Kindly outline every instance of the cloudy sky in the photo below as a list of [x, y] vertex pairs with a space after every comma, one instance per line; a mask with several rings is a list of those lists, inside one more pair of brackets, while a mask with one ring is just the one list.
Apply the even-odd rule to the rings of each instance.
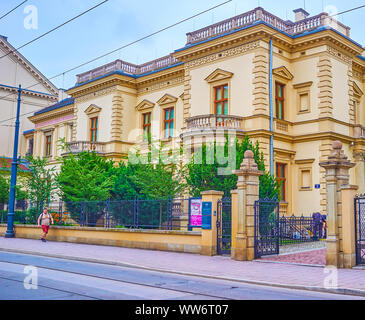
[[[110, 0], [93, 11], [19, 51], [46, 76], [51, 77], [149, 34], [226, 1], [227, 0], [133, 0]], [[70, 88], [76, 83], [75, 75], [117, 59], [122, 59], [133, 63], [140, 64], [168, 54], [174, 50], [183, 47], [186, 42], [186, 33], [250, 10], [260, 5], [265, 9], [284, 19], [294, 19], [293, 9], [304, 7], [312, 15], [318, 14], [326, 9], [342, 11], [365, 4], [365, 0], [275, 0], [234, 0], [229, 3], [212, 11], [152, 37], [67, 74], [51, 81], [58, 87]], [[28, 2], [6, 17], [0, 20], [0, 34], [8, 37], [8, 41], [15, 47], [20, 46], [102, 1], [103, 0], [28, 0]], [[339, 20], [352, 28], [350, 37], [365, 46], [364, 20], [365, 14], [365, 8], [342, 15]], [[38, 30], [27, 30], [24, 26], [24, 21], [28, 15], [23, 11], [28, 4], [36, 7], [38, 11]], [[0, 0], [0, 17], [21, 2], [21, 0]]]

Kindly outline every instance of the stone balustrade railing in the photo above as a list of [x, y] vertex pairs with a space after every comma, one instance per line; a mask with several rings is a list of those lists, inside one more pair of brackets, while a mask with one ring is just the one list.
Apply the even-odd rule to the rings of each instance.
[[163, 57], [141, 65], [137, 65], [123, 61], [124, 60], [117, 60], [111, 63], [105, 65], [86, 72], [81, 74], [77, 75], [77, 85], [94, 79], [108, 74], [117, 71], [121, 71], [128, 74], [135, 75], [139, 75], [144, 74], [158, 70], [178, 63], [178, 60], [171, 55]]
[[105, 144], [103, 143], [95, 142], [81, 141], [77, 141], [75, 142], [69, 142], [68, 145], [72, 153], [89, 152], [93, 151], [97, 153], [104, 153], [105, 149]]
[[263, 21], [282, 31], [293, 35], [314, 29], [323, 26], [329, 26], [348, 36], [350, 35], [350, 28], [344, 25], [326, 13], [322, 13], [318, 15], [301, 20], [297, 22], [285, 21], [274, 15], [266, 11], [263, 8], [259, 7], [255, 9], [237, 16], [198, 30], [187, 34], [187, 44], [192, 44], [215, 37], [220, 35], [252, 24], [259, 21]]
[[187, 130], [200, 129], [228, 129], [243, 130], [242, 123], [243, 118], [238, 116], [223, 115], [216, 115], [210, 114], [212, 115], [204, 115], [192, 117], [186, 120], [187, 126]]

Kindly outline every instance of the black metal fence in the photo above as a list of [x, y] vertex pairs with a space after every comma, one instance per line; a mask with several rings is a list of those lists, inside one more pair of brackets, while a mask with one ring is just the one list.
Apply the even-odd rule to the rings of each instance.
[[[125, 229], [148, 229], [171, 230], [181, 230], [183, 227], [181, 221], [181, 217], [187, 217], [189, 208], [189, 199], [171, 199], [147, 200], [140, 199], [112, 201], [111, 200], [101, 201], [69, 202], [51, 202], [47, 206], [54, 219], [55, 225], [64, 226], [71, 226], [94, 227]], [[15, 211], [14, 224], [36, 224], [42, 208], [38, 208], [31, 204], [27, 204], [21, 211]], [[2, 224], [7, 223], [7, 210], [0, 210], [0, 221]]]
[[319, 221], [311, 217], [300, 217], [292, 216], [290, 217], [280, 217], [279, 222], [279, 242], [281, 246], [283, 245], [299, 243], [306, 242], [313, 242], [322, 240], [327, 238], [327, 231], [323, 216]]
[[223, 198], [222, 200], [218, 201], [217, 206], [218, 215], [217, 220], [217, 251], [218, 255], [229, 254], [231, 253], [231, 247], [232, 243], [231, 239], [232, 229], [232, 209], [231, 211], [232, 205], [231, 198]]

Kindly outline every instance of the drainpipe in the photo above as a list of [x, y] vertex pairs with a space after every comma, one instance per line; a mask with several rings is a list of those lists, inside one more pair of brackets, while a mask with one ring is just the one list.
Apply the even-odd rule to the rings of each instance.
[[273, 86], [272, 82], [273, 66], [273, 41], [271, 36], [270, 41], [270, 46], [269, 77], [269, 95], [270, 115], [270, 130], [271, 134], [270, 141], [270, 170], [271, 174], [274, 174], [274, 147], [273, 149], [274, 131], [273, 108]]

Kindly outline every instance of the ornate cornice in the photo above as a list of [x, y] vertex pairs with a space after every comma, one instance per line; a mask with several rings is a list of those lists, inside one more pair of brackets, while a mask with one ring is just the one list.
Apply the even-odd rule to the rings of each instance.
[[331, 55], [341, 60], [347, 64], [352, 64], [352, 58], [346, 54], [345, 54], [342, 52], [331, 46], [327, 46], [327, 52]]
[[9, 43], [4, 39], [0, 37], [0, 45], [3, 49], [5, 53], [6, 54], [14, 60], [20, 64], [35, 78], [40, 81], [40, 83], [46, 87], [51, 93], [57, 96], [58, 96], [58, 91], [56, 87], [38, 70], [23, 56]]
[[[37, 97], [52, 101], [58, 101], [57, 96], [54, 96], [49, 94], [23, 89], [22, 91], [22, 95], [32, 97]], [[16, 88], [5, 86], [0, 85], [0, 90], [2, 90], [6, 92], [10, 92], [16, 95], [17, 95], [18, 91], [18, 88]], [[7, 98], [1, 98], [5, 100]], [[11, 98], [8, 100], [12, 100]]]
[[138, 95], [142, 95], [148, 93], [175, 86], [182, 84], [184, 81], [184, 75], [180, 75], [182, 76], [162, 81], [164, 82], [151, 83], [145, 84], [138, 86], [137, 93]]
[[200, 66], [209, 63], [221, 60], [228, 57], [235, 56], [242, 54], [260, 47], [260, 41], [258, 40], [253, 42], [252, 42], [222, 51], [221, 52], [202, 57], [185, 63], [185, 68], [192, 68]]
[[106, 95], [111, 94], [118, 90], [116, 85], [113, 86], [108, 88], [104, 88], [101, 90], [97, 90], [87, 94], [81, 96], [75, 97], [75, 104], [80, 103], [82, 103], [93, 99], [97, 97], [105, 96]]
[[37, 123], [42, 122], [49, 119], [56, 118], [62, 115], [65, 115], [69, 113], [73, 113], [74, 111], [74, 105], [69, 105], [62, 108], [44, 113], [37, 115], [29, 117], [28, 118], [30, 121], [36, 124]]

